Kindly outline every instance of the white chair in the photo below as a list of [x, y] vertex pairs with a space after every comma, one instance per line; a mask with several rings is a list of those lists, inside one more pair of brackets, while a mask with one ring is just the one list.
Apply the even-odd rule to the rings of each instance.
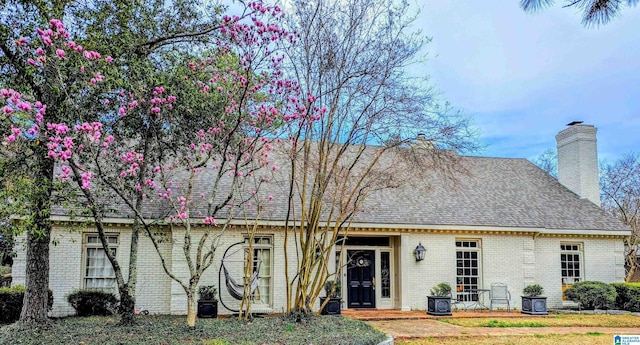
[[493, 303], [502, 303], [507, 305], [507, 311], [510, 312], [510, 301], [511, 297], [506, 284], [500, 283], [492, 283], [490, 291], [490, 310], [493, 310]]

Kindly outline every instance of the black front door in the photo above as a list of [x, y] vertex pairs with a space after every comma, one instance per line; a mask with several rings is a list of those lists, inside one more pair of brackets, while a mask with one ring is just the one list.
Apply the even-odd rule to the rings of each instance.
[[348, 250], [347, 278], [348, 292], [348, 308], [375, 308], [375, 251], [371, 250]]

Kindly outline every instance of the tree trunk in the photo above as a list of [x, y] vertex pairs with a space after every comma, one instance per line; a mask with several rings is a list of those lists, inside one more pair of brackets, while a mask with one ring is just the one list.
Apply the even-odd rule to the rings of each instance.
[[135, 313], [136, 293], [137, 271], [138, 247], [140, 227], [136, 218], [132, 231], [130, 251], [129, 269], [129, 273], [127, 281], [123, 287], [119, 287], [120, 299], [120, 303], [119, 312], [121, 325], [134, 325], [136, 322]]
[[196, 294], [188, 294], [187, 296], [188, 300], [187, 313], [187, 325], [190, 327], [195, 327], [197, 310], [196, 306], [195, 295]]
[[26, 286], [20, 318], [21, 322], [37, 324], [46, 323], [48, 320], [47, 315], [48, 307], [47, 303], [48, 299], [49, 273], [49, 252], [50, 228], [48, 229], [43, 229], [44, 234], [39, 234], [33, 231], [29, 231], [28, 236], [26, 260]]
[[119, 288], [120, 302], [119, 309], [120, 321], [120, 325], [130, 326], [136, 324], [135, 313], [135, 296], [130, 295], [130, 289], [127, 283], [125, 285]]
[[[47, 322], [49, 277], [49, 250], [51, 230], [50, 213], [51, 209], [50, 200], [52, 188], [51, 181], [53, 174], [53, 160], [45, 159], [36, 163], [34, 179], [40, 183], [34, 189], [31, 210], [33, 224], [27, 230], [28, 234], [27, 241], [25, 289], [23, 304], [19, 321], [24, 323], [35, 324], [42, 324]], [[43, 156], [42, 147], [37, 147], [36, 152]]]

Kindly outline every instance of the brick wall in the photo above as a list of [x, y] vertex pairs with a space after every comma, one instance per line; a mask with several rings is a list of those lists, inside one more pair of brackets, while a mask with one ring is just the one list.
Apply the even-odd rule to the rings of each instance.
[[[583, 243], [584, 279], [608, 282], [624, 280], [624, 253], [621, 239], [602, 238], [554, 237], [511, 234], [507, 235], [478, 233], [472, 234], [446, 232], [438, 233], [405, 233], [389, 232], [394, 253], [391, 257], [397, 262], [393, 265], [394, 281], [393, 292], [395, 304], [394, 308], [408, 310], [424, 310], [426, 306], [426, 297], [432, 287], [441, 282], [448, 282], [455, 290], [456, 282], [456, 239], [481, 240], [481, 288], [489, 288], [492, 283], [507, 283], [512, 299], [512, 307], [519, 307], [522, 288], [529, 284], [536, 283], [544, 286], [550, 308], [564, 306], [561, 295], [560, 242]], [[161, 266], [159, 257], [148, 238], [140, 236], [137, 293], [137, 307], [146, 309], [153, 313], [170, 314], [186, 314], [186, 297], [183, 288], [167, 276]], [[50, 285], [54, 292], [54, 308], [51, 316], [62, 316], [72, 314], [73, 310], [66, 301], [66, 295], [82, 286], [83, 248], [82, 233], [55, 226], [52, 237], [56, 244], [51, 246], [51, 262]], [[259, 233], [272, 236], [272, 307], [260, 311], [269, 312], [283, 312], [286, 305], [286, 283], [284, 279], [284, 239], [282, 231], [271, 229], [261, 229]], [[226, 295], [223, 275], [220, 287], [218, 281], [218, 271], [224, 250], [231, 244], [242, 241], [244, 237], [242, 230], [228, 230], [220, 239], [213, 264], [202, 276], [200, 285], [216, 285], [223, 290], [225, 301], [234, 302]], [[168, 266], [182, 278], [188, 278], [187, 267], [182, 250], [183, 232], [176, 229], [171, 236], [172, 243], [167, 242], [160, 244]], [[119, 233], [120, 241], [117, 254], [126, 276], [128, 271], [130, 228], [115, 227], [110, 230]], [[25, 252], [21, 250], [25, 236], [17, 238], [17, 254], [13, 268], [13, 285], [24, 284]], [[413, 251], [420, 241], [427, 249], [424, 261], [416, 262]], [[238, 261], [229, 263], [230, 273], [240, 280], [243, 264]], [[202, 230], [195, 228], [194, 241], [198, 240]], [[293, 275], [295, 257], [291, 255], [290, 270]], [[292, 238], [287, 249], [290, 253], [295, 250]], [[219, 310], [220, 314], [230, 313], [220, 305]], [[346, 299], [346, 289], [342, 289]]]

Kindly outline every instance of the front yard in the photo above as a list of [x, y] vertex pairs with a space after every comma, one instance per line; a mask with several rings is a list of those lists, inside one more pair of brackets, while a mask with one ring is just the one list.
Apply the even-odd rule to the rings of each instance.
[[640, 327], [640, 317], [632, 314], [615, 315], [603, 314], [596, 315], [592, 314], [558, 314], [554, 315], [526, 317], [472, 318], [458, 318], [440, 319], [440, 321], [455, 325], [466, 327], [610, 327], [614, 328], [625, 327]]
[[[476, 345], [503, 344], [567, 344], [571, 345], [586, 344], [613, 344], [613, 338], [615, 334], [640, 334], [640, 316], [630, 314], [618, 315], [596, 314], [560, 314], [545, 316], [529, 316], [524, 318], [515, 313], [514, 317], [502, 317], [442, 318], [437, 320], [423, 320], [452, 326], [449, 333], [442, 332], [438, 336], [428, 335], [421, 337], [414, 337], [410, 339], [398, 339], [397, 344], [414, 345], [421, 345], [444, 344], [459, 345], [472, 343]], [[421, 327], [416, 323], [413, 327]]]
[[250, 322], [243, 322], [233, 318], [198, 320], [195, 329], [186, 328], [184, 316], [145, 316], [139, 318], [139, 324], [134, 327], [118, 327], [116, 317], [70, 317], [53, 321], [48, 328], [29, 330], [18, 330], [10, 324], [0, 328], [0, 345], [35, 344], [74, 344], [79, 345], [102, 344], [189, 344], [211, 345], [262, 344], [316, 344], [351, 344], [355, 345], [376, 344], [385, 339], [385, 335], [363, 322], [341, 317], [323, 316], [306, 318], [299, 321], [283, 317], [275, 317], [257, 318]]
[[469, 337], [447, 338], [425, 338], [413, 340], [396, 342], [396, 344], [405, 345], [435, 345], [439, 344], [456, 345], [466, 345], [472, 343], [476, 345], [552, 345], [560, 344], [567, 345], [582, 345], [586, 344], [593, 345], [609, 345], [613, 344], [613, 335], [600, 333], [591, 333], [589, 334], [574, 334], [562, 335], [556, 334], [542, 335], [536, 334], [528, 336], [483, 336], [475, 337], [471, 340]]

